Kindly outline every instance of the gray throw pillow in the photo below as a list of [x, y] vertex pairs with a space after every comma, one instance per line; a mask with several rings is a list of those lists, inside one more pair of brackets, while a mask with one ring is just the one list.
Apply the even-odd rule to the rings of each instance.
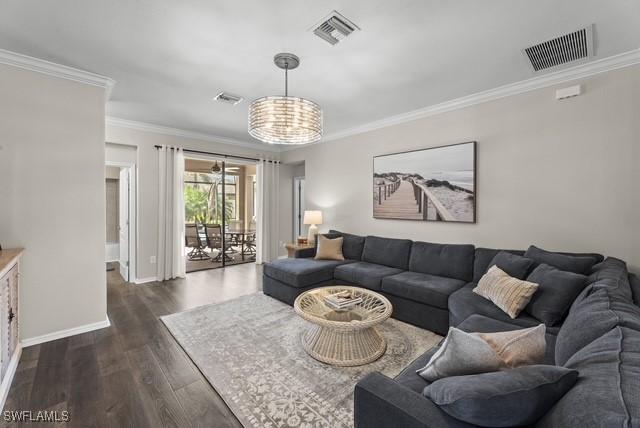
[[527, 281], [535, 283], [539, 285], [537, 290], [525, 308], [525, 312], [528, 313], [548, 326], [553, 326], [559, 323], [565, 316], [574, 301], [587, 285], [587, 277], [583, 275], [561, 270], [546, 264], [541, 264], [527, 277]]
[[576, 382], [578, 375], [577, 371], [557, 366], [543, 365], [532, 365], [501, 371], [473, 375], [449, 377], [434, 382], [423, 389], [423, 395], [431, 400], [450, 416], [468, 423], [486, 427], [506, 427], [531, 425], [545, 414]]
[[499, 251], [489, 264], [488, 269], [495, 265], [496, 265], [502, 270], [511, 276], [520, 279], [525, 279], [535, 264], [534, 260], [521, 256], [509, 253], [505, 251]]
[[525, 257], [532, 259], [538, 264], [544, 263], [555, 267], [561, 270], [582, 274], [588, 274], [589, 270], [599, 261], [595, 257], [589, 256], [580, 256], [564, 254], [556, 252], [547, 251], [531, 245], [524, 254]]

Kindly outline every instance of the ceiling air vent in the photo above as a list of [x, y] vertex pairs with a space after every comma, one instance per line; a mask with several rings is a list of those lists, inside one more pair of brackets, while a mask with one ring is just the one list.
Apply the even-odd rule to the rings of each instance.
[[232, 104], [230, 105], [235, 105], [239, 103], [243, 100], [243, 98], [237, 95], [225, 92], [221, 92], [215, 96], [214, 100], [225, 103]]
[[326, 41], [332, 45], [336, 44], [348, 36], [353, 32], [359, 30], [359, 27], [339, 13], [334, 10], [318, 24], [313, 27], [313, 33], [317, 36]]
[[579, 30], [527, 48], [524, 51], [534, 71], [539, 71], [578, 61], [587, 59], [593, 55], [593, 36], [592, 25]]

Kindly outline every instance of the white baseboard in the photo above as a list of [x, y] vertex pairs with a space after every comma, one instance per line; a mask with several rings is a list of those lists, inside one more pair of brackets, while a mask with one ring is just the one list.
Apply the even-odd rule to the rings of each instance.
[[22, 347], [27, 347], [51, 341], [88, 332], [108, 327], [111, 325], [108, 316], [106, 320], [90, 324], [80, 326], [69, 329], [57, 331], [43, 335], [21, 340]]
[[22, 348], [20, 344], [18, 344], [11, 359], [7, 368], [7, 370], [0, 386], [0, 410], [4, 410], [4, 405], [10, 389], [14, 375], [18, 366], [21, 354]]
[[134, 282], [136, 284], [142, 284], [150, 282], [154, 282], [157, 281], [157, 277], [153, 276], [155, 277], [139, 278], [135, 279]]

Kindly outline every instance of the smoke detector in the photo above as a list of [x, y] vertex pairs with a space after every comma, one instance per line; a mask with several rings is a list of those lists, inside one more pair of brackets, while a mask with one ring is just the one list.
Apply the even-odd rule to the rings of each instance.
[[594, 56], [593, 29], [593, 24], [575, 31], [555, 38], [533, 46], [526, 48], [523, 52], [528, 59], [533, 70], [537, 72], [571, 63], [583, 62]]
[[320, 38], [333, 45], [334, 45], [346, 38], [355, 31], [360, 30], [358, 26], [338, 12], [334, 10], [329, 15], [322, 19], [319, 23], [312, 27], [313, 33]]
[[221, 92], [215, 96], [214, 100], [224, 103], [230, 104], [232, 105], [236, 105], [242, 101], [243, 97], [226, 92]]

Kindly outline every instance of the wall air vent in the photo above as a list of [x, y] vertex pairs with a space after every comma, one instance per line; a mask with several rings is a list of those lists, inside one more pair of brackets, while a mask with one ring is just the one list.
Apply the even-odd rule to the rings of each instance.
[[312, 28], [314, 34], [332, 45], [336, 44], [348, 36], [355, 31], [359, 30], [359, 27], [339, 13], [334, 10], [319, 23]]
[[239, 103], [243, 100], [243, 98], [237, 95], [232, 94], [227, 92], [221, 92], [215, 96], [214, 100], [224, 103], [235, 105]]
[[524, 52], [528, 59], [534, 71], [540, 71], [579, 61], [583, 61], [593, 56], [593, 26], [591, 25], [574, 32], [555, 38], [525, 49]]

